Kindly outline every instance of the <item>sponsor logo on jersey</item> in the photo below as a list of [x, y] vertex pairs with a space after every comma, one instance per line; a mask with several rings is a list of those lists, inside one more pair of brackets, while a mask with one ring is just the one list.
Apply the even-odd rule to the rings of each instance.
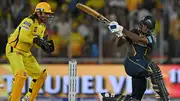
[[31, 26], [31, 23], [26, 21], [23, 23], [29, 27]]

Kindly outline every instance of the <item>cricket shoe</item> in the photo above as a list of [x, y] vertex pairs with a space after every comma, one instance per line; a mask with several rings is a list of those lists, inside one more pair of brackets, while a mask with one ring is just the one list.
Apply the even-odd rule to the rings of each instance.
[[22, 101], [30, 101], [30, 97], [28, 96], [24, 96], [22, 99]]
[[111, 93], [98, 93], [98, 101], [116, 101], [115, 94]]
[[119, 94], [117, 95], [110, 93], [98, 93], [98, 101], [140, 101], [136, 99], [131, 97], [130, 95], [123, 95]]

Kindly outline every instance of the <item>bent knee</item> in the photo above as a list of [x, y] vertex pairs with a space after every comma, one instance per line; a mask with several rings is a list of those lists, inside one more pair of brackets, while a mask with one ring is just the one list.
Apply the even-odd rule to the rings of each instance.
[[22, 70], [17, 72], [16, 71], [15, 77], [21, 78], [25, 78], [26, 79], [28, 77], [26, 71]]
[[47, 75], [47, 71], [45, 70], [41, 71], [39, 71], [35, 73], [30, 73], [28, 74], [31, 78], [36, 79], [43, 77], [45, 77], [46, 79]]
[[19, 70], [17, 71], [13, 74], [18, 75], [16, 74], [21, 75], [27, 76], [27, 72], [24, 70]]
[[41, 75], [41, 77], [45, 77], [46, 79], [47, 75], [47, 71], [48, 70], [44, 69]]
[[39, 75], [37, 78], [37, 79], [41, 78], [46, 79], [47, 75], [47, 70], [45, 68]]

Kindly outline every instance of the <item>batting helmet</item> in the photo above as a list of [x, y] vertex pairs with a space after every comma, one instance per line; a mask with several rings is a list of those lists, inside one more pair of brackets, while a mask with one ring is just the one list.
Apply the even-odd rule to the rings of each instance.
[[151, 31], [153, 31], [155, 27], [156, 22], [152, 16], [145, 16], [140, 22], [140, 26], [142, 24], [147, 25], [148, 29]]
[[34, 12], [38, 12], [51, 13], [55, 13], [51, 11], [51, 6], [46, 2], [41, 2], [37, 4]]

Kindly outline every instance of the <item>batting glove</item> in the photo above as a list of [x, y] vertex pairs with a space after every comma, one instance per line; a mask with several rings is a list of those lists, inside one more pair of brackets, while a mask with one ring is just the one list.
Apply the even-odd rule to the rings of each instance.
[[123, 36], [122, 30], [123, 32], [123, 27], [116, 22], [115, 21], [111, 21], [113, 22], [110, 22], [109, 27], [108, 27], [112, 34], [113, 33], [114, 35], [114, 32], [116, 36], [119, 37]]

